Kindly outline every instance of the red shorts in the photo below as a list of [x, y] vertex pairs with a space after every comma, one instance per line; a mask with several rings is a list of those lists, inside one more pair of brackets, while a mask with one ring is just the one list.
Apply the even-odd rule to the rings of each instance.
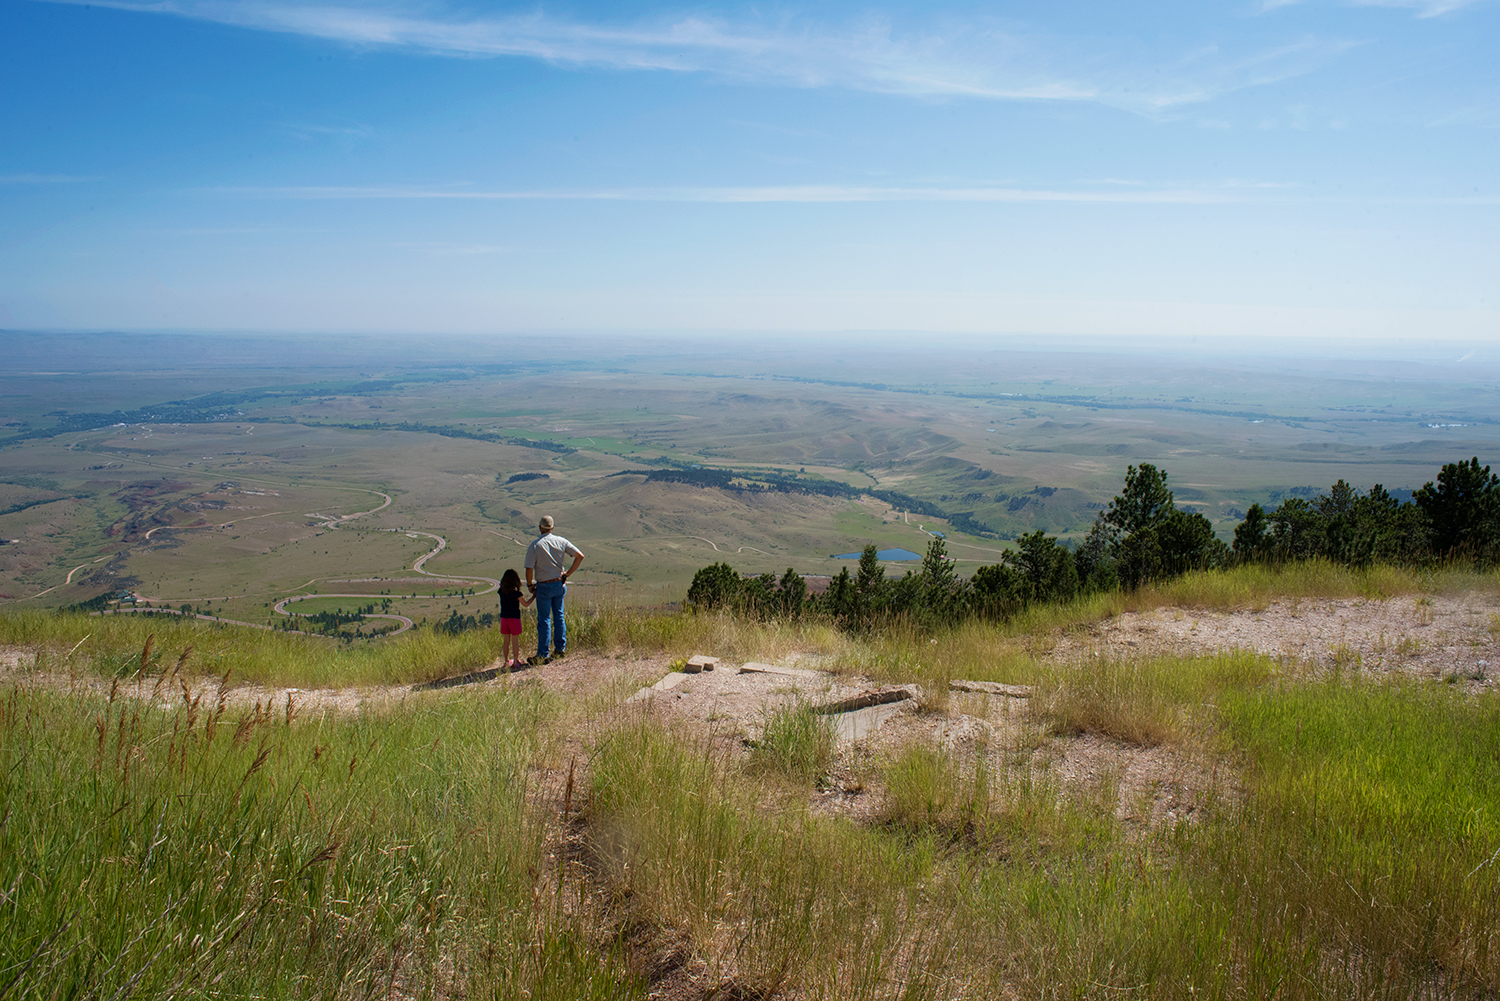
[[506, 618], [501, 618], [500, 621], [501, 632], [503, 636], [520, 636], [522, 633], [522, 620], [519, 618], [512, 619]]

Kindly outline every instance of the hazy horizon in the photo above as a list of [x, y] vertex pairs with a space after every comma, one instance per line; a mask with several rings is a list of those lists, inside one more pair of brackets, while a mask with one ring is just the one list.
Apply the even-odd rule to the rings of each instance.
[[[667, 351], [685, 361], [740, 355], [747, 346], [756, 347], [759, 361], [774, 353], [783, 359], [856, 345], [889, 359], [940, 351], [988, 353], [1089, 355], [1162, 360], [1181, 365], [1226, 365], [1255, 368], [1277, 368], [1283, 362], [1327, 363], [1337, 372], [1370, 374], [1386, 366], [1400, 366], [1385, 374], [1398, 379], [1453, 378], [1472, 383], [1500, 378], [1500, 343], [1482, 339], [1258, 338], [1252, 343], [1209, 337], [1123, 337], [911, 330], [744, 331], [740, 330], [519, 330], [469, 334], [432, 332], [288, 331], [93, 328], [61, 330], [0, 329], [0, 340], [13, 339], [0, 354], [0, 369], [14, 369], [30, 355], [51, 355], [59, 341], [99, 336], [176, 338], [210, 343], [294, 341], [310, 352], [316, 344], [330, 350], [343, 343], [385, 346], [401, 354], [409, 351], [411, 338], [421, 338], [432, 364], [474, 361], [473, 348], [501, 353], [486, 361], [509, 359], [529, 363], [550, 356], [563, 360], [580, 351], [596, 359], [640, 352]], [[137, 360], [141, 367], [156, 367], [156, 362], [131, 350], [121, 354]], [[224, 359], [209, 353], [204, 362], [218, 367]], [[459, 356], [431, 357], [431, 351], [461, 352]], [[687, 342], [695, 346], [689, 353], [681, 350]]]

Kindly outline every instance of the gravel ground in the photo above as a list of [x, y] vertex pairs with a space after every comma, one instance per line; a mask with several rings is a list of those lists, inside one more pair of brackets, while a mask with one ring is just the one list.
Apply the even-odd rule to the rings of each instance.
[[1141, 613], [1128, 613], [1061, 638], [1051, 654], [1056, 659], [1082, 661], [1092, 657], [1129, 658], [1157, 653], [1208, 654], [1231, 650], [1252, 650], [1292, 664], [1398, 674], [1424, 678], [1455, 678], [1467, 686], [1478, 689], [1495, 686], [1500, 660], [1500, 596], [1485, 591], [1458, 594], [1384, 599], [1296, 599], [1272, 602], [1264, 610], [1224, 612], [1167, 608]]

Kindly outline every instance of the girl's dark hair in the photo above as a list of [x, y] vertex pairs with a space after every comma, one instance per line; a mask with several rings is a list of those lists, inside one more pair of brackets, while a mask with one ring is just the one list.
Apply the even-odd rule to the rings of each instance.
[[516, 570], [512, 569], [506, 569], [502, 575], [500, 586], [500, 590], [508, 592], [513, 591], [519, 591], [521, 588], [520, 579]]

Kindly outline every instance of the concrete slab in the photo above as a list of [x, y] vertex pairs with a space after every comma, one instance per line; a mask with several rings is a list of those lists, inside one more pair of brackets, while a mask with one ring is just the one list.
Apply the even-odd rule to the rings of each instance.
[[625, 700], [626, 704], [634, 703], [643, 700], [648, 699], [656, 693], [668, 691], [676, 687], [689, 678], [689, 674], [682, 672], [670, 672], [653, 685], [641, 689]]
[[713, 671], [720, 662], [720, 658], [703, 655], [695, 655], [687, 659], [684, 669], [685, 673], [699, 673], [703, 671]]
[[833, 716], [832, 721], [837, 739], [843, 742], [854, 742], [873, 734], [885, 723], [893, 717], [910, 710], [914, 705], [909, 699], [898, 702], [874, 706]]
[[1012, 685], [1000, 683], [954, 679], [949, 682], [950, 690], [998, 695], [1013, 698], [1031, 698], [1031, 686]]
[[527, 669], [527, 665], [523, 665], [512, 670], [504, 667], [494, 667], [470, 672], [460, 676], [450, 677], [412, 685], [412, 691], [421, 692], [486, 682], [498, 677]]
[[825, 715], [845, 714], [872, 707], [894, 703], [905, 700], [920, 701], [922, 694], [921, 686], [909, 685], [886, 689], [868, 691], [836, 702], [814, 707], [814, 713]]
[[816, 679], [824, 676], [822, 672], [791, 668], [755, 662], [748, 662], [741, 665], [738, 673], [763, 673], [803, 679], [807, 680]]

